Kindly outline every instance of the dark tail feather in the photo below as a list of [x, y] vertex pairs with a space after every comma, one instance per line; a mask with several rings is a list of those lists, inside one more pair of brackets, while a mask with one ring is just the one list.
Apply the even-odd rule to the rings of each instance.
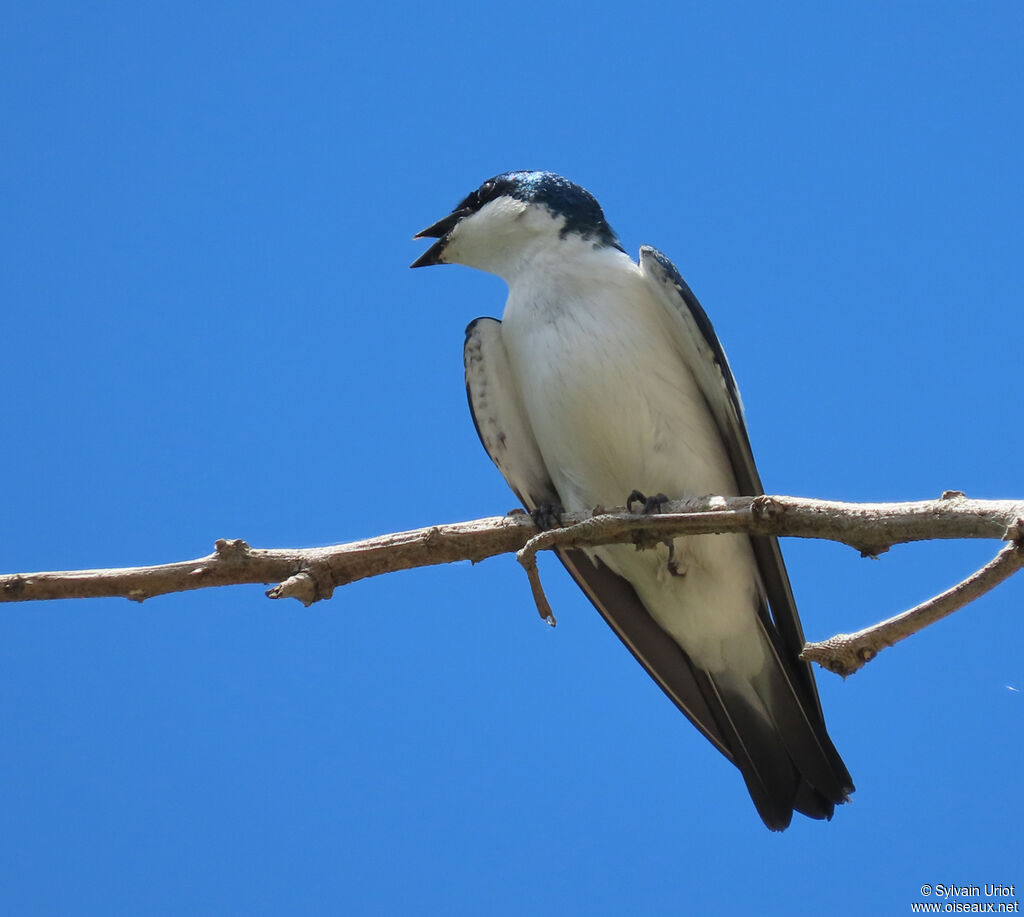
[[[847, 802], [854, 788], [851, 776], [828, 734], [817, 698], [809, 693], [797, 674], [796, 665], [780, 648], [778, 634], [772, 629], [764, 628], [763, 633], [773, 657], [754, 685], [772, 718], [801, 778], [801, 783], [809, 786], [799, 796], [798, 811], [804, 811], [803, 805], [825, 814], [814, 815], [812, 810], [803, 813], [813, 817], [830, 818], [835, 805]], [[830, 805], [824, 806], [821, 800], [814, 802], [815, 791]]]
[[752, 683], [726, 673], [713, 675], [699, 668], [651, 617], [628, 582], [575, 549], [558, 552], [566, 567], [615, 632], [681, 711], [738, 767], [763, 822], [774, 831], [788, 827], [794, 810], [814, 818], [830, 819], [835, 805], [845, 801], [853, 788], [849, 773], [828, 737], [813, 688], [813, 680], [798, 678], [793, 663], [779, 649], [774, 628], [763, 629], [768, 662]]
[[780, 684], [788, 684], [774, 671], [748, 684], [727, 674], [708, 675], [718, 699], [717, 706], [726, 720], [722, 727], [733, 752], [733, 759], [742, 775], [752, 799], [764, 823], [772, 830], [782, 830], [789, 826], [794, 809], [810, 817], [822, 819], [831, 819], [836, 804], [847, 801], [852, 785], [846, 769], [827, 736], [823, 744], [796, 696], [788, 691], [780, 693]]
[[711, 706], [719, 712], [720, 726], [732, 751], [733, 761], [739, 769], [760, 817], [770, 830], [780, 831], [789, 826], [800, 780], [791, 760], [779, 738], [772, 721], [758, 708], [760, 704], [751, 697], [752, 689], [730, 684], [729, 676], [709, 676], [707, 682], [717, 701]]
[[784, 657], [779, 653], [771, 631], [764, 630], [765, 643], [770, 652], [764, 669], [750, 682], [728, 673], [708, 675], [720, 699], [720, 706], [729, 719], [734, 759], [742, 774], [752, 798], [765, 824], [774, 831], [788, 827], [793, 809], [813, 818], [831, 819], [835, 805], [847, 802], [854, 786], [845, 765], [828, 736], [819, 706], [789, 669]]

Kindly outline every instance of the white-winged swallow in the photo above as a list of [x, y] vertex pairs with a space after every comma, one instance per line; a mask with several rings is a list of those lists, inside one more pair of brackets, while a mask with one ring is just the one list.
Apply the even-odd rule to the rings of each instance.
[[[675, 499], [708, 494], [756, 496], [762, 494], [735, 380], [707, 315], [672, 263], [655, 248], [643, 246], [635, 263], [622, 248], [593, 195], [550, 171], [515, 171], [492, 177], [461, 201], [451, 213], [417, 235], [438, 240], [411, 266], [457, 263], [497, 274], [510, 288], [502, 320], [478, 318], [467, 327], [464, 355], [469, 404], [483, 446], [525, 507], [532, 511], [583, 511], [640, 500], [652, 511], [663, 494]], [[775, 537], [722, 534], [679, 537], [664, 546], [639, 552], [631, 544], [557, 551], [562, 562], [619, 638], [680, 710], [739, 770], [762, 820], [773, 831], [788, 827], [793, 811], [828, 820], [854, 789], [850, 775], [828, 736], [811, 668], [798, 658], [804, 639], [779, 545]]]

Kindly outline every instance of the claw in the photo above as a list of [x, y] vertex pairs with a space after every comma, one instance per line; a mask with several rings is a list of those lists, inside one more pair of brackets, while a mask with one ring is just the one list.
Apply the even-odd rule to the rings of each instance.
[[530, 511], [530, 515], [537, 528], [541, 531], [546, 531], [561, 525], [564, 507], [557, 503], [545, 502], [534, 509]]
[[[663, 493], [659, 493], [653, 496], [649, 497], [639, 490], [632, 490], [626, 502], [627, 511], [632, 512], [633, 503], [641, 503], [641, 513], [647, 515], [659, 513], [666, 503], [670, 502], [668, 497]], [[667, 568], [672, 576], [686, 576], [686, 566], [676, 559], [674, 541], [667, 540], [662, 543], [668, 550]]]
[[635, 502], [645, 503], [647, 498], [643, 493], [638, 490], [634, 489], [629, 495], [626, 502], [626, 507], [628, 512], [632, 512], [632, 507]]
[[645, 515], [659, 512], [666, 503], [670, 502], [668, 497], [663, 493], [659, 493], [651, 497], [646, 496], [644, 493], [638, 490], [633, 490], [627, 499], [626, 504], [627, 511], [632, 512], [633, 503], [638, 503], [642, 504], [641, 513]]

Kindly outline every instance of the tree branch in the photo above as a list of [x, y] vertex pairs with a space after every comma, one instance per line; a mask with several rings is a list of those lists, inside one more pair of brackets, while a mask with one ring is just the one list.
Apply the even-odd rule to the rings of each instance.
[[1018, 539], [1006, 545], [989, 563], [960, 583], [939, 595], [901, 614], [852, 634], [838, 634], [823, 642], [807, 642], [800, 657], [815, 662], [831, 671], [844, 677], [852, 674], [877, 656], [880, 651], [914, 634], [966, 605], [1000, 584], [1024, 566], [1024, 544]]
[[[634, 543], [640, 549], [676, 536], [730, 532], [826, 539], [848, 544], [866, 556], [877, 556], [896, 544], [930, 539], [994, 538], [1019, 542], [1024, 534], [1024, 501], [969, 500], [958, 492], [946, 492], [939, 500], [904, 503], [856, 504], [778, 496], [742, 497], [707, 497], [667, 503], [657, 515], [635, 515], [622, 508], [564, 515], [562, 527], [539, 533], [529, 516], [519, 511], [504, 516], [383, 535], [357, 542], [310, 549], [254, 549], [242, 540], [218, 540], [213, 554], [193, 560], [145, 567], [0, 575], [0, 602], [69, 598], [122, 597], [140, 602], [153, 596], [215, 586], [277, 583], [266, 594], [271, 598], [296, 598], [306, 605], [331, 597], [335, 588], [361, 579], [400, 570], [464, 560], [475, 562], [515, 550], [528, 575], [541, 616], [555, 623], [536, 571], [536, 551], [560, 547], [588, 547], [616, 543]], [[884, 648], [972, 600], [1024, 566], [1017, 544], [1006, 547], [993, 562], [957, 587], [903, 615], [853, 635], [841, 635], [806, 648], [807, 658], [842, 674], [850, 674]]]

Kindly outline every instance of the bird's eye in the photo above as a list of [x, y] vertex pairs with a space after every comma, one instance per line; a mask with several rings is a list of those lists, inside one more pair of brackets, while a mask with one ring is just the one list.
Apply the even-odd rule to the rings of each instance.
[[458, 205], [458, 209], [462, 209], [472, 213], [479, 210], [482, 206], [495, 198], [497, 191], [497, 185], [496, 181], [492, 179], [485, 182], [477, 189], [473, 191]]

